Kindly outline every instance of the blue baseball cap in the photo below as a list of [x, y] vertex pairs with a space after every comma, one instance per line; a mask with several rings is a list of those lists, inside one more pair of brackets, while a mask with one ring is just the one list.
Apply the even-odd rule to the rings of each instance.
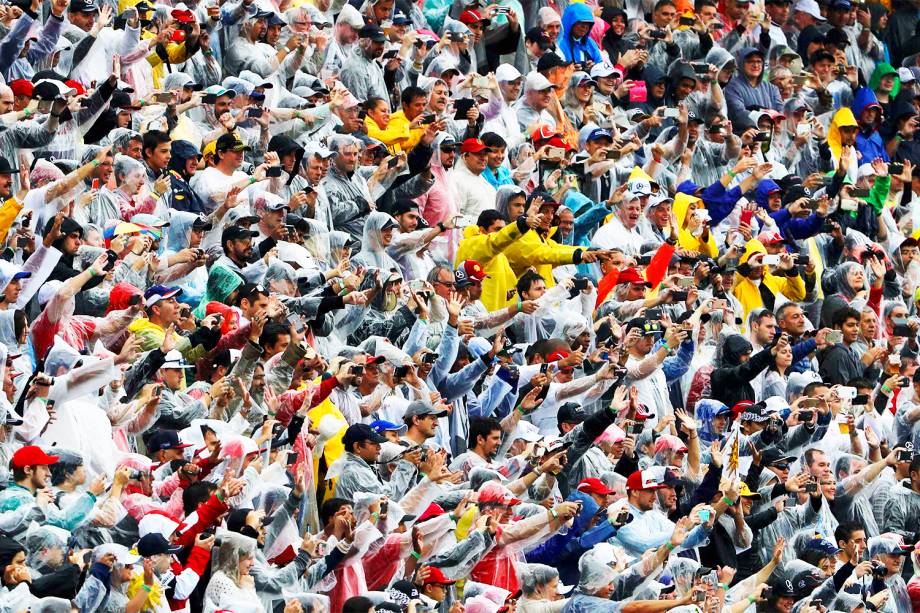
[[154, 285], [144, 292], [145, 302], [145, 306], [149, 308], [158, 302], [181, 294], [182, 290], [177, 287], [168, 287], [161, 285]]
[[604, 138], [608, 139], [612, 141], [613, 139], [611, 132], [605, 129], [601, 128], [596, 128], [590, 132], [585, 140], [589, 142], [597, 140]]
[[407, 427], [405, 424], [401, 425], [385, 420], [378, 420], [371, 423], [370, 426], [373, 430], [379, 434], [382, 434], [386, 431], [394, 431], [401, 435], [405, 434]]
[[822, 538], [814, 538], [807, 542], [805, 549], [812, 550], [817, 550], [830, 556], [835, 555], [841, 550], [831, 542]]

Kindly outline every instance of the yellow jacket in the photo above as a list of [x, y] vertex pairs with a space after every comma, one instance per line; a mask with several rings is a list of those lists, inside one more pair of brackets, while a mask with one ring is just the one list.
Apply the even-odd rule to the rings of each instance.
[[679, 230], [678, 235], [678, 246], [683, 249], [695, 251], [710, 258], [718, 258], [718, 248], [712, 231], [709, 232], [708, 240], [704, 242], [699, 238], [693, 235], [690, 230], [686, 229], [687, 215], [691, 204], [696, 203], [698, 208], [705, 208], [703, 201], [696, 197], [679, 192], [674, 198], [673, 209]]
[[12, 197], [4, 201], [0, 208], [0, 244], [5, 242], [9, 231], [14, 221], [23, 207], [23, 203], [20, 203], [17, 198]]
[[381, 130], [373, 119], [366, 117], [365, 122], [369, 136], [384, 143], [393, 154], [410, 150], [418, 144], [424, 132], [424, 128], [410, 128], [411, 123], [402, 109], [392, 114], [385, 130]]
[[[775, 295], [780, 293], [791, 301], [799, 301], [804, 300], [806, 292], [804, 281], [799, 274], [794, 277], [775, 276], [770, 273], [768, 266], [763, 266], [763, 275], [761, 282]], [[754, 310], [764, 306], [759, 286], [749, 279], [736, 272], [734, 276], [732, 292], [742, 305], [743, 309], [742, 317], [746, 325], [748, 315]], [[766, 254], [766, 249], [757, 239], [751, 239], [745, 246], [744, 252], [739, 260], [739, 265], [747, 262], [751, 256], [757, 253]]]
[[459, 244], [456, 257], [456, 263], [466, 260], [475, 260], [482, 265], [488, 276], [483, 281], [483, 289], [481, 300], [489, 311], [499, 310], [509, 305], [508, 292], [515, 287], [517, 278], [507, 258], [503, 252], [520, 239], [521, 235], [516, 223], [511, 223], [498, 232], [486, 234], [476, 224], [464, 228], [464, 237]]
[[555, 283], [553, 279], [552, 270], [554, 266], [572, 264], [575, 252], [585, 248], [578, 246], [563, 245], [550, 238], [544, 238], [534, 230], [530, 230], [506, 250], [505, 254], [512, 268], [517, 276], [521, 275], [529, 268], [534, 267], [538, 273], [544, 278], [547, 288], [553, 287]]
[[368, 136], [383, 143], [388, 149], [391, 154], [396, 154], [402, 151], [402, 143], [410, 138], [409, 124], [389, 122], [386, 129], [381, 129], [376, 122], [370, 117], [365, 117], [364, 122]]
[[[342, 425], [340, 431], [325, 443], [322, 454], [314, 455], [313, 460], [314, 478], [318, 489], [325, 488], [317, 502], [321, 503], [333, 497], [336, 479], [325, 480], [326, 469], [345, 452], [342, 438], [348, 426], [347, 421], [336, 405], [331, 402], [330, 396], [307, 413], [310, 424], [318, 425], [325, 415], [333, 415]], [[318, 377], [314, 382], [317, 387], [321, 382]]]
[[[184, 41], [179, 43], [173, 42], [169, 42], [166, 46], [167, 56], [171, 65], [181, 64], [185, 62], [189, 59], [189, 54], [186, 48], [186, 44]], [[165, 69], [163, 59], [156, 53], [156, 47], [154, 47], [151, 53], [147, 56], [147, 60], [152, 68], [154, 84], [154, 89], [160, 89], [165, 73]], [[145, 30], [141, 34], [141, 40], [148, 40], [156, 37], [155, 33]]]

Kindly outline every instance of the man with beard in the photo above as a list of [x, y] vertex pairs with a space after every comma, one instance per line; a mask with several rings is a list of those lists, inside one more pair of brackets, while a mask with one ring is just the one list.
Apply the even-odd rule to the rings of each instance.
[[373, 25], [367, 25], [359, 31], [358, 48], [345, 61], [343, 65], [340, 80], [358, 100], [366, 100], [372, 97], [377, 97], [390, 101], [389, 90], [386, 84], [384, 74], [384, 68], [377, 60], [383, 53], [386, 41], [386, 36], [380, 27]]
[[260, 283], [267, 269], [269, 257], [274, 253], [270, 251], [262, 257], [253, 261], [254, 254], [252, 240], [258, 233], [237, 225], [231, 225], [223, 230], [221, 237], [221, 243], [224, 253], [215, 263], [238, 274], [247, 281], [253, 283]]

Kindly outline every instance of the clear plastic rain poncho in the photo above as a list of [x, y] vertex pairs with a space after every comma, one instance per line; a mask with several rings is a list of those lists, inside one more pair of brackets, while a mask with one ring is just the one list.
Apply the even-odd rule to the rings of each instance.
[[66, 547], [71, 534], [65, 529], [50, 525], [40, 525], [34, 522], [27, 529], [25, 537], [25, 545], [28, 551], [27, 564], [32, 570], [33, 579], [45, 572], [56, 569], [63, 563], [66, 556]]
[[331, 613], [330, 605], [330, 601], [328, 597], [323, 595], [310, 593], [297, 593], [295, 594], [285, 594], [283, 598], [285, 603], [295, 600], [300, 603], [305, 613], [307, 612], [316, 613]]
[[361, 251], [352, 258], [352, 264], [378, 268], [383, 271], [400, 270], [398, 263], [387, 253], [383, 245], [381, 235], [382, 228], [388, 224], [398, 225], [394, 219], [388, 214], [376, 211], [370, 213], [364, 225]]
[[680, 598], [689, 592], [693, 585], [696, 571], [702, 566], [698, 561], [688, 558], [677, 558], [669, 561], [664, 570], [664, 575], [670, 576], [675, 588], [676, 597]]
[[330, 244], [331, 234], [326, 226], [319, 221], [312, 218], [303, 217], [303, 221], [307, 224], [308, 232], [303, 237], [303, 242], [305, 247], [310, 253], [321, 270], [327, 270], [334, 267], [335, 264], [330, 265]]
[[[220, 534], [220, 544], [216, 554], [212, 554], [212, 578], [206, 590], [206, 601], [209, 600], [218, 605], [231, 602], [239, 588], [241, 582], [239, 567], [241, 560], [247, 557], [255, 558], [258, 547], [256, 540], [238, 533], [224, 532]], [[233, 586], [227, 585], [226, 580], [232, 581]], [[223, 580], [220, 575], [224, 576]]]
[[[592, 549], [583, 554], [579, 560], [579, 582], [577, 588], [578, 592], [585, 594], [592, 595], [615, 582], [619, 574], [607, 561], [615, 558], [612, 545], [602, 543], [597, 545]], [[692, 559], [687, 561], [694, 562]]]
[[542, 564], [528, 563], [518, 568], [520, 585], [523, 595], [528, 596], [532, 596], [536, 594], [537, 590], [545, 586], [553, 580], [559, 578], [559, 572], [556, 568]]
[[[899, 613], [912, 611], [912, 603], [904, 580], [900, 572], [891, 577], [885, 579], [884, 582], [890, 593], [889, 603], [888, 607]], [[884, 535], [869, 538], [867, 542], [867, 551], [870, 558], [893, 551], [897, 551], [902, 540], [892, 535]], [[905, 558], [904, 563], [910, 563], [910, 560]]]
[[29, 607], [29, 613], [71, 613], [73, 606], [71, 601], [62, 598], [54, 597], [45, 597]]

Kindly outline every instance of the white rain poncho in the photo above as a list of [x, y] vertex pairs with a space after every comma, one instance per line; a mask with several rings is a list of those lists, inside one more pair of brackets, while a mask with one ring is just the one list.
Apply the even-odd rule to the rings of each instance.
[[383, 271], [400, 270], [398, 264], [386, 251], [382, 243], [381, 230], [385, 225], [390, 224], [398, 227], [396, 221], [388, 214], [376, 211], [369, 214], [364, 225], [361, 251], [352, 258], [352, 264], [378, 268]]
[[260, 606], [259, 598], [254, 589], [241, 587], [239, 569], [241, 560], [247, 557], [255, 558], [258, 546], [254, 539], [235, 533], [224, 532], [221, 536], [221, 542], [216, 554], [212, 559], [212, 576], [205, 592], [204, 611], [210, 613], [220, 609], [231, 608], [238, 604], [255, 605]]

